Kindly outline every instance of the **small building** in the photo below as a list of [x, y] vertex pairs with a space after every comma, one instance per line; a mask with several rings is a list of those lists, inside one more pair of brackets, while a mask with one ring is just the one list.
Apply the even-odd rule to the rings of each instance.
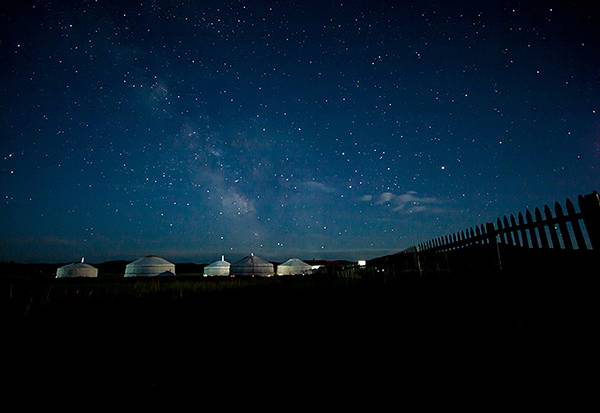
[[98, 269], [88, 264], [84, 263], [84, 258], [82, 258], [81, 262], [69, 264], [58, 268], [56, 274], [56, 278], [97, 278], [98, 274]]
[[172, 263], [160, 257], [151, 255], [149, 256], [141, 257], [126, 266], [124, 277], [144, 277], [167, 276], [175, 276], [175, 265]]
[[230, 268], [231, 264], [225, 260], [223, 255], [220, 260], [212, 263], [208, 265], [204, 268], [204, 276], [229, 276], [230, 272]]
[[269, 277], [274, 275], [274, 269], [273, 264], [252, 254], [243, 258], [239, 261], [231, 265], [230, 270], [231, 274], [240, 277]]
[[292, 258], [281, 264], [277, 266], [277, 275], [292, 275], [307, 274], [312, 272], [313, 266], [312, 266], [297, 258]]

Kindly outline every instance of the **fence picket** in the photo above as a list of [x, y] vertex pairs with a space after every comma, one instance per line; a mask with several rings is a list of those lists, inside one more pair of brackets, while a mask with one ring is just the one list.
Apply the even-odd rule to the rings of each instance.
[[500, 244], [504, 244], [506, 243], [503, 232], [502, 228], [502, 223], [500, 219], [501, 218], [497, 218], [496, 226], [497, 226], [496, 230], [499, 237], [499, 242]]
[[532, 215], [529, 209], [526, 209], [525, 218], [527, 222], [527, 228], [529, 231], [530, 238], [532, 246], [532, 248], [536, 249], [539, 248], [538, 239], [536, 234], [535, 227], [533, 220]]
[[528, 239], [527, 233], [526, 226], [523, 215], [520, 211], [518, 214], [518, 222], [520, 227], [520, 231], [522, 240], [523, 247], [528, 248], [530, 248], [530, 243]]
[[561, 247], [558, 237], [555, 224], [553, 224], [553, 217], [550, 209], [548, 205], [544, 205], [544, 212], [546, 219], [548, 223], [548, 227], [552, 243], [552, 247], [555, 248], [560, 249]]
[[540, 236], [541, 248], [546, 249], [550, 248], [549, 245], [548, 240], [545, 229], [545, 225], [540, 209], [536, 207], [534, 212], [536, 224], [535, 224], [538, 230], [539, 236]]
[[491, 240], [490, 240], [485, 228], [484, 224], [481, 224], [480, 227], [481, 228], [482, 242], [484, 244], [489, 244]]
[[504, 228], [507, 240], [507, 243], [512, 246], [516, 245], [515, 244], [513, 239], [512, 232], [510, 227], [508, 218], [505, 216], [504, 215], [503, 220]]
[[567, 218], [571, 223], [573, 230], [578, 249], [583, 250], [587, 250], [587, 248], [583, 234], [579, 223], [579, 219], [576, 217], [576, 213], [573, 204], [571, 200], [567, 198], [566, 203], [567, 214]]
[[[481, 235], [483, 238], [483, 243], [486, 244], [491, 244], [492, 242], [493, 241], [489, 238], [493, 235], [490, 233], [488, 233], [487, 227], [483, 224], [481, 224]], [[494, 225], [495, 224], [492, 224], [492, 228]]]
[[567, 228], [566, 219], [565, 219], [561, 205], [557, 201], [554, 207], [558, 223], [563, 241], [566, 250], [572, 250], [573, 246], [571, 238]]
[[511, 214], [510, 219], [510, 224], [512, 229], [512, 233], [514, 241], [515, 246], [520, 247], [522, 246], [521, 240], [519, 238], [519, 234], [518, 232], [516, 220], [514, 214]]

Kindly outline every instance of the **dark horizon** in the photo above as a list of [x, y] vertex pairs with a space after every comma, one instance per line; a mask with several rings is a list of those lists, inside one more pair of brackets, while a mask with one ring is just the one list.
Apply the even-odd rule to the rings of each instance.
[[533, 208], [598, 189], [600, 157], [600, 10], [583, 2], [422, 2], [298, 2], [220, 1], [135, 4], [37, 1], [0, 4], [1, 107], [0, 122], [0, 261], [35, 262], [107, 261], [156, 254], [175, 262], [209, 262], [223, 255], [243, 257], [251, 252], [269, 259], [368, 259], [402, 250], [418, 243], [527, 208]]

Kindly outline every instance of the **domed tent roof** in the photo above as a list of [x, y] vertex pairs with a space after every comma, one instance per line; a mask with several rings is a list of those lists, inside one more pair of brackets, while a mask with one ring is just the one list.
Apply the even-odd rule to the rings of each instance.
[[175, 276], [175, 265], [160, 257], [156, 256], [144, 256], [130, 263], [126, 267], [124, 277], [141, 277], [164, 276]]
[[239, 276], [255, 276], [266, 277], [274, 275], [274, 269], [273, 264], [252, 254], [245, 257], [239, 261], [231, 265], [230, 271], [232, 275]]
[[230, 270], [230, 263], [224, 260], [224, 256], [222, 256], [220, 260], [212, 263], [208, 265], [204, 268], [204, 276], [229, 276]]
[[305, 274], [311, 272], [312, 266], [297, 258], [292, 258], [281, 264], [277, 266], [277, 275], [288, 275]]
[[81, 262], [69, 264], [58, 268], [56, 274], [56, 278], [72, 278], [76, 277], [95, 278], [98, 276], [98, 269], [88, 264], [84, 263], [82, 258]]

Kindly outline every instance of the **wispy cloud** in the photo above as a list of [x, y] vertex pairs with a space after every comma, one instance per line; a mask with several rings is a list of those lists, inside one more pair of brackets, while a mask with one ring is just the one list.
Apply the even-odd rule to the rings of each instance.
[[376, 196], [368, 194], [360, 197], [360, 201], [365, 202], [374, 202], [374, 205], [390, 205], [394, 212], [405, 214], [424, 213], [440, 213], [447, 212], [443, 205], [444, 201], [437, 197], [423, 196], [414, 191], [408, 191], [399, 195], [392, 192], [384, 192]]
[[300, 184], [308, 190], [324, 192], [327, 193], [331, 193], [335, 192], [335, 188], [329, 185], [322, 182], [314, 181], [305, 181]]

